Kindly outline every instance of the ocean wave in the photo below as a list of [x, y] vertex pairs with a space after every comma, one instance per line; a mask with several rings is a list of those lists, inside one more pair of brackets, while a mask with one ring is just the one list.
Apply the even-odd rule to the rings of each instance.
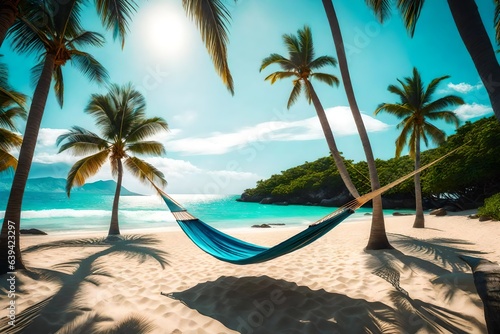
[[[46, 210], [32, 210], [22, 211], [21, 216], [22, 219], [44, 219], [67, 218], [104, 218], [111, 217], [111, 210], [86, 210], [64, 209], [50, 209]], [[119, 217], [126, 219], [141, 221], [169, 221], [173, 219], [168, 210], [161, 211], [143, 210], [119, 210]], [[5, 211], [0, 211], [0, 217], [5, 216]]]

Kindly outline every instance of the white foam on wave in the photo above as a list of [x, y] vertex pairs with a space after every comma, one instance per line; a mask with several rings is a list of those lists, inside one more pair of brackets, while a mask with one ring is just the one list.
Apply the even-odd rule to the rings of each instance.
[[[111, 210], [86, 210], [64, 209], [50, 209], [48, 210], [32, 210], [22, 211], [21, 217], [24, 219], [40, 219], [63, 218], [90, 218], [111, 217]], [[161, 211], [139, 210], [135, 211], [127, 210], [119, 210], [119, 216], [132, 220], [143, 221], [154, 221], [156, 222], [173, 220], [172, 216], [168, 210]], [[5, 211], [0, 211], [0, 217], [5, 216]]]

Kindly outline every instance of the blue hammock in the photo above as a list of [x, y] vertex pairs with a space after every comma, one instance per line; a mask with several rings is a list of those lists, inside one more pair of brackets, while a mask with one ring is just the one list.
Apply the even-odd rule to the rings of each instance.
[[202, 250], [220, 260], [231, 263], [241, 265], [258, 263], [267, 261], [281, 256], [299, 249], [308, 245], [330, 231], [353, 213], [353, 209], [344, 207], [325, 217], [316, 223], [311, 225], [305, 230], [278, 244], [272, 247], [265, 247], [249, 243], [226, 234], [208, 225], [199, 219], [191, 215], [179, 204], [166, 194], [162, 193], [161, 195], [181, 228], [190, 239]]
[[388, 190], [438, 162], [461, 148], [459, 147], [428, 164], [378, 189], [357, 198], [313, 224], [303, 231], [273, 247], [265, 247], [249, 243], [232, 237], [208, 225], [192, 215], [178, 203], [160, 189], [150, 180], [153, 186], [162, 197], [179, 225], [188, 237], [202, 250], [220, 260], [231, 263], [240, 265], [264, 262], [297, 250], [311, 243], [327, 233], [352, 214], [359, 207]]

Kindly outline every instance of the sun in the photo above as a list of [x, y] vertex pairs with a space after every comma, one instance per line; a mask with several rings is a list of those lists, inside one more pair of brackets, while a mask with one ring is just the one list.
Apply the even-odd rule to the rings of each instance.
[[188, 44], [188, 26], [189, 22], [184, 13], [173, 7], [166, 4], [156, 4], [145, 9], [140, 16], [140, 36], [141, 42], [144, 46], [146, 51], [155, 58], [169, 58], [167, 59], [181, 58], [186, 51]]

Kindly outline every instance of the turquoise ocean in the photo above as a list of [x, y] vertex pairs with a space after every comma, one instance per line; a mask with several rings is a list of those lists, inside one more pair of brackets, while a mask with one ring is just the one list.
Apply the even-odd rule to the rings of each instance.
[[[225, 229], [235, 229], [248, 228], [255, 224], [272, 223], [284, 224], [289, 227], [306, 226], [332, 212], [335, 208], [293, 205], [285, 206], [238, 202], [239, 195], [178, 194], [171, 197], [183, 205], [190, 213], [216, 228]], [[68, 233], [83, 231], [93, 232], [98, 231], [106, 233], [109, 226], [113, 196], [75, 193], [68, 199], [64, 193], [57, 193], [26, 193], [23, 204], [21, 228], [36, 228], [49, 233], [61, 232]], [[152, 231], [160, 229], [178, 229], [176, 223], [162, 199], [156, 195], [148, 196], [121, 196], [120, 201], [119, 218], [121, 233], [125, 234], [129, 231], [140, 229], [148, 229]], [[365, 214], [371, 212], [370, 208], [361, 208], [345, 222], [362, 219], [366, 219]], [[0, 191], [0, 208], [5, 208], [8, 194]], [[392, 214], [392, 210], [386, 210], [385, 214]], [[0, 211], [0, 217], [4, 217], [4, 211]]]

